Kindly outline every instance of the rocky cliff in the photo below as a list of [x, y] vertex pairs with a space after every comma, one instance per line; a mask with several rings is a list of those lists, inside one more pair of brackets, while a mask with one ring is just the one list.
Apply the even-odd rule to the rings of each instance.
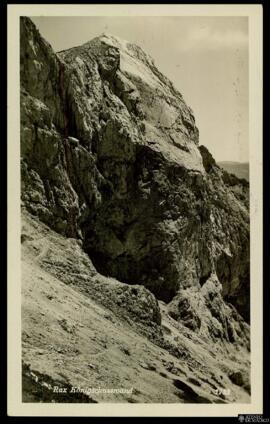
[[[163, 320], [168, 320], [196, 343], [215, 343], [218, 356], [225, 350], [241, 356], [248, 355], [249, 341], [249, 187], [247, 182], [229, 174], [218, 166], [206, 147], [199, 145], [199, 134], [192, 111], [170, 81], [156, 67], [153, 60], [141, 48], [110, 35], [102, 35], [82, 45], [56, 54], [39, 33], [29, 18], [21, 18], [21, 149], [22, 209], [28, 228], [22, 239], [27, 259], [35, 250], [35, 238], [26, 234], [29, 228], [45, 224], [54, 234], [77, 243], [67, 265], [57, 255], [55, 249], [38, 252], [39, 265], [52, 275], [112, 311], [116, 315], [136, 323], [135, 330], [179, 359], [180, 342], [164, 335]], [[247, 378], [242, 378], [240, 386], [248, 387]], [[246, 362], [245, 376], [249, 372]]]

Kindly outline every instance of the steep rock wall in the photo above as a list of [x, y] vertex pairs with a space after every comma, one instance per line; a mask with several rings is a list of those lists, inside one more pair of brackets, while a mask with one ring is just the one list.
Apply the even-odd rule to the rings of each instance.
[[219, 167], [205, 147], [199, 145], [199, 135], [192, 112], [169, 80], [158, 71], [152, 59], [138, 47], [108, 35], [103, 35], [81, 46], [55, 54], [49, 44], [43, 40], [30, 19], [21, 18], [21, 121], [22, 201], [28, 210], [61, 234], [82, 239], [84, 248], [99, 272], [131, 284], [141, 284], [150, 289], [158, 298], [170, 302], [176, 294], [194, 287], [198, 290], [215, 274], [222, 285], [222, 296], [234, 305], [245, 319], [249, 320], [249, 217], [248, 208], [249, 188], [245, 181], [233, 178]]

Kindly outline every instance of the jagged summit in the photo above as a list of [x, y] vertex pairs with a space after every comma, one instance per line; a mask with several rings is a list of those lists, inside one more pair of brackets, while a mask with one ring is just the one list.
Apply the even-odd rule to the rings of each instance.
[[95, 44], [99, 43], [103, 43], [111, 47], [117, 48], [123, 54], [128, 54], [132, 56], [137, 56], [137, 58], [149, 64], [154, 65], [154, 59], [147, 53], [138, 45], [130, 42], [120, 37], [107, 32], [103, 32], [103, 33], [99, 35], [88, 41], [80, 46], [77, 46], [77, 48], [81, 48], [88, 47]]
[[65, 52], [69, 50], [76, 49], [83, 49], [92, 45], [96, 43], [100, 43], [101, 42], [123, 50], [127, 49], [127, 45], [130, 44], [128, 41], [121, 38], [117, 36], [107, 32], [104, 32], [99, 35], [91, 39], [80, 45], [72, 47], [62, 50], [58, 51], [57, 54], [60, 53]]
[[150, 143], [154, 149], [158, 150], [169, 159], [191, 169], [204, 173], [201, 156], [196, 146], [198, 142], [198, 131], [192, 111], [183, 100], [181, 95], [164, 75], [160, 73], [153, 63], [152, 59], [138, 46], [122, 41], [113, 36], [99, 36], [81, 46], [69, 49], [58, 55], [77, 73], [82, 71], [83, 78], [85, 78], [85, 69], [87, 69], [87, 74], [92, 73], [98, 64], [98, 71], [102, 76], [103, 80], [109, 83], [110, 89], [113, 93], [127, 108], [128, 112], [138, 116], [142, 122], [139, 139], [137, 137], [138, 142]]
[[[107, 46], [110, 50], [110, 54], [119, 55], [119, 58], [121, 69], [141, 79], [152, 88], [164, 90], [167, 86], [174, 89], [171, 82], [163, 75], [158, 70], [155, 66], [153, 58], [137, 45], [129, 42], [111, 34], [105, 33], [94, 38], [80, 46], [65, 50], [64, 53], [70, 52], [68, 53], [75, 55], [79, 55], [89, 50], [93, 53], [100, 56], [104, 54], [104, 47]], [[182, 97], [180, 93], [178, 93], [180, 97]], [[107, 56], [109, 53], [107, 50]]]
[[130, 44], [128, 41], [118, 36], [112, 34], [105, 31], [99, 36], [95, 38], [100, 40], [106, 43], [111, 44], [118, 48], [120, 48], [124, 50], [126, 49], [128, 44]]

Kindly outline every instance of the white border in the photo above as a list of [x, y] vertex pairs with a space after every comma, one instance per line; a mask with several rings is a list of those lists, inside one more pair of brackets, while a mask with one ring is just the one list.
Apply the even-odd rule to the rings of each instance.
[[[263, 374], [262, 359], [262, 241], [262, 5], [125, 5], [8, 5], [8, 415], [13, 416], [194, 416], [235, 416], [239, 414], [262, 413], [262, 378]], [[19, 16], [48, 16], [191, 16], [249, 16], [249, 106], [250, 171], [251, 227], [251, 386], [252, 392], [250, 404], [106, 404], [55, 404], [21, 403], [21, 342], [20, 231], [20, 146], [19, 81]]]

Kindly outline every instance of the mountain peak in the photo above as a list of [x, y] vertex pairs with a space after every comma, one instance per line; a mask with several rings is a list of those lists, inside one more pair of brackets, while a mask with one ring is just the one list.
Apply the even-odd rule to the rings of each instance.
[[83, 45], [88, 47], [94, 45], [98, 43], [106, 44], [107, 46], [112, 47], [118, 49], [122, 56], [127, 55], [131, 57], [144, 63], [149, 66], [154, 66], [154, 61], [152, 57], [140, 46], [125, 39], [110, 33], [105, 32], [100, 35], [94, 38]]
[[111, 43], [118, 47], [122, 48], [126, 48], [129, 43], [128, 41], [120, 37], [107, 32], [103, 32], [98, 38], [106, 43]]
[[112, 47], [114, 47], [120, 50], [126, 50], [128, 47], [129, 42], [117, 36], [107, 32], [104, 32], [99, 35], [93, 38], [82, 45], [83, 46], [90, 46], [97, 43], [102, 43]]

